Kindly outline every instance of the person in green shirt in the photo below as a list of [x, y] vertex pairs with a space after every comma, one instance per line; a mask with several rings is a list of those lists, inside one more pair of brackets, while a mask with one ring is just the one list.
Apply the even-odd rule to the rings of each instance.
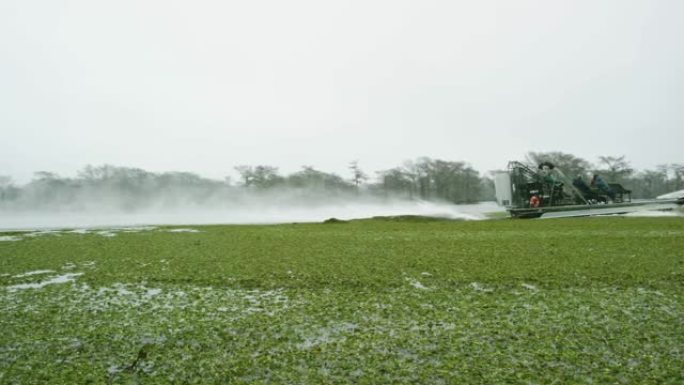
[[608, 184], [600, 175], [596, 174], [594, 174], [591, 182], [591, 186], [595, 187], [599, 190], [607, 195], [612, 200], [616, 199], [615, 198], [615, 193], [611, 187]]

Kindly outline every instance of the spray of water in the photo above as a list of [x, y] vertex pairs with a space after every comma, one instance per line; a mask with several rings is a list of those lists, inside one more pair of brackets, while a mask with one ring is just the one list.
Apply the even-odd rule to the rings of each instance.
[[209, 195], [200, 200], [172, 192], [163, 193], [157, 198], [140, 205], [121, 204], [123, 198], [117, 195], [92, 197], [81, 196], [77, 202], [70, 200], [63, 204], [43, 205], [35, 209], [27, 206], [0, 208], [0, 230], [16, 230], [62, 228], [84, 228], [118, 226], [200, 224], [268, 224], [302, 222], [319, 222], [331, 218], [346, 220], [379, 216], [417, 215], [452, 219], [473, 220], [486, 219], [486, 213], [503, 210], [493, 202], [465, 205], [377, 196], [365, 194], [328, 194], [321, 192], [316, 193], [285, 189], [258, 193], [244, 193], [225, 195]]

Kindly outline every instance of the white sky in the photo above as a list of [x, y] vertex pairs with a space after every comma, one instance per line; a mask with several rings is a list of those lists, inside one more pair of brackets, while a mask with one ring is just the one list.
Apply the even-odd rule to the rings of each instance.
[[143, 168], [152, 171], [192, 171], [215, 179], [234, 174], [233, 167], [240, 164], [269, 164], [288, 174], [304, 164], [348, 176], [347, 165], [356, 158], [367, 172], [390, 168], [419, 156], [468, 161], [481, 172], [504, 167], [508, 160], [521, 159], [527, 151], [565, 151], [595, 162], [597, 155], [625, 155], [639, 170], [663, 163], [684, 162], [684, 42], [684, 1], [632, 0], [600, 1], [400, 1], [274, 1], [4, 0], [0, 2], [0, 173], [26, 183], [35, 170], [55, 171], [68, 177], [87, 164], [110, 164]]

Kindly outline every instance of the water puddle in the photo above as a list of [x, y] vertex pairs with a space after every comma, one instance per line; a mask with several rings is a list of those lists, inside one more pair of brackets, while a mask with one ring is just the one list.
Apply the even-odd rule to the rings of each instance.
[[415, 279], [407, 278], [406, 277], [406, 281], [410, 284], [409, 285], [417, 289], [422, 290], [428, 290], [430, 289], [422, 284], [422, 283]]
[[36, 271], [31, 271], [13, 276], [15, 278], [19, 278], [31, 276], [35, 275], [39, 275], [44, 274], [51, 273], [55, 272], [52, 270], [34, 270]]
[[37, 289], [42, 288], [48, 285], [66, 283], [75, 281], [75, 277], [82, 275], [84, 273], [69, 273], [62, 275], [53, 277], [47, 280], [36, 283], [19, 284], [6, 287], [9, 291], [13, 291], [29, 289]]
[[176, 229], [172, 229], [166, 230], [166, 232], [179, 233], [199, 233], [200, 231], [196, 229], [186, 228], [174, 228]]

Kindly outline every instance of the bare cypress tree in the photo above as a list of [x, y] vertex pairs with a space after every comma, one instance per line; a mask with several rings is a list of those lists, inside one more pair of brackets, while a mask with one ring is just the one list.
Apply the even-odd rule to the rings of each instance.
[[358, 190], [361, 184], [369, 178], [361, 169], [358, 164], [358, 160], [353, 160], [355, 161], [350, 162], [349, 168], [352, 173], [352, 178], [351, 180], [358, 192]]

